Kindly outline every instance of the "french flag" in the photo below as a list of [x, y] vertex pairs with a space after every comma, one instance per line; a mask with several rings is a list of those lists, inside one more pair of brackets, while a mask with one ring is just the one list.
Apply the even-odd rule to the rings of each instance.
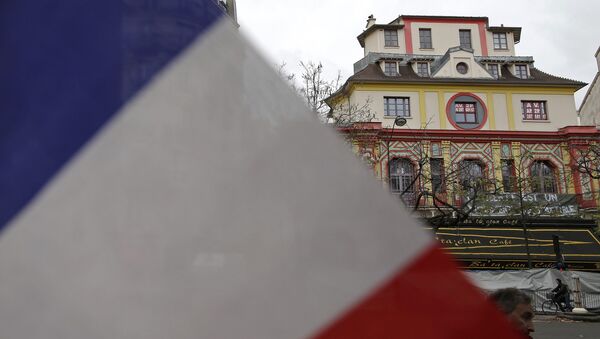
[[348, 338], [518, 338], [518, 334], [474, 286], [465, 279], [429, 232], [416, 223], [353, 156], [332, 130], [318, 122], [241, 35], [214, 0], [6, 0], [0, 3], [0, 333], [1, 338], [87, 338], [226, 338]]

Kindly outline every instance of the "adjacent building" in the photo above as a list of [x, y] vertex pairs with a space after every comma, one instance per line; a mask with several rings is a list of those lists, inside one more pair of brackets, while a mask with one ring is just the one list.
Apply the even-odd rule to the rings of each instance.
[[[434, 227], [455, 227], [483, 220], [482, 224], [517, 220], [512, 226], [519, 227], [518, 220], [527, 220], [528, 226], [557, 217], [569, 216], [575, 218], [597, 210], [600, 182], [577, 170], [579, 151], [596, 142], [600, 134], [594, 124], [580, 127], [573, 94], [587, 84], [553, 75], [536, 68], [533, 56], [518, 56], [514, 47], [521, 41], [522, 27], [491, 26], [487, 17], [463, 17], [402, 15], [387, 24], [379, 24], [373, 16], [368, 17], [366, 28], [357, 38], [365, 56], [354, 64], [354, 73], [337, 92], [327, 99], [332, 120], [340, 123], [338, 128], [352, 139], [356, 152], [371, 165], [376, 176], [409, 206], [419, 210], [427, 219], [440, 221]], [[541, 246], [549, 240], [537, 239], [538, 262], [552, 262], [552, 247]], [[600, 253], [589, 258], [600, 267]], [[488, 263], [494, 255], [474, 259]], [[446, 213], [450, 218], [435, 218]], [[600, 246], [596, 238], [590, 240]]]
[[600, 55], [600, 46], [594, 55], [596, 59], [598, 67], [598, 71], [595, 76], [581, 104], [579, 111], [581, 123], [585, 125], [589, 125], [600, 126]]

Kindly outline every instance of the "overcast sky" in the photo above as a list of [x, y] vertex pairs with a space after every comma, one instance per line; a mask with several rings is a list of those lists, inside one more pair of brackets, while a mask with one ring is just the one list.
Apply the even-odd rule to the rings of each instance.
[[[242, 31], [263, 53], [274, 64], [287, 63], [289, 72], [299, 73], [297, 65], [300, 60], [321, 61], [331, 78], [340, 69], [345, 79], [353, 73], [353, 63], [363, 57], [363, 51], [356, 38], [364, 30], [368, 14], [373, 14], [379, 23], [388, 23], [401, 14], [410, 15], [488, 16], [490, 25], [497, 26], [503, 25], [522, 27], [521, 42], [516, 45], [517, 56], [533, 56], [537, 68], [552, 74], [590, 83], [598, 70], [594, 55], [600, 44], [600, 1], [596, 0], [493, 0], [428, 0], [414, 1], [380, 0], [237, 0], [238, 20]], [[576, 101], [578, 106], [586, 92], [587, 86], [576, 93]]]

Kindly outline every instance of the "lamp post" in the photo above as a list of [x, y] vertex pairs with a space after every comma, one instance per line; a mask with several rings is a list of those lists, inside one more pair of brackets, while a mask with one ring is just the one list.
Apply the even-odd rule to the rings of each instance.
[[390, 142], [393, 135], [394, 130], [396, 126], [400, 127], [406, 125], [407, 121], [406, 118], [400, 116], [396, 116], [389, 136], [388, 136], [386, 140], [387, 162], [388, 185], [390, 185], [391, 181], [390, 164]]

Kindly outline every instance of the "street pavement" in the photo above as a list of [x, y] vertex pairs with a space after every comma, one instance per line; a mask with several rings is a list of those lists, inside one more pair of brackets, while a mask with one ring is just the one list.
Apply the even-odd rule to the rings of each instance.
[[600, 322], [578, 322], [567, 320], [556, 319], [552, 317], [535, 316], [538, 319], [534, 319], [535, 331], [532, 336], [535, 339], [569, 339], [573, 338], [600, 339]]

